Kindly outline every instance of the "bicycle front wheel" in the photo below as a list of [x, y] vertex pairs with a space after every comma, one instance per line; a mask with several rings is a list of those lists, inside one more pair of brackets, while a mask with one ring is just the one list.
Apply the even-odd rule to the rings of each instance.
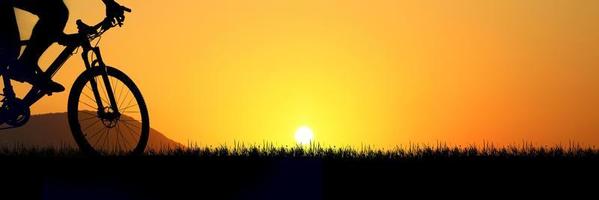
[[[125, 74], [117, 69], [110, 67], [103, 68], [99, 67], [95, 67], [86, 71], [77, 78], [71, 89], [68, 104], [68, 115], [69, 123], [72, 133], [77, 144], [84, 153], [94, 155], [125, 155], [140, 154], [144, 152], [149, 136], [149, 118], [146, 105], [140, 91], [132, 80]], [[109, 100], [110, 96], [108, 91], [112, 91], [112, 94], [116, 103], [116, 107], [111, 104]], [[109, 77], [106, 79], [102, 78], [104, 73]], [[109, 84], [105, 84], [104, 80], [108, 80]]]

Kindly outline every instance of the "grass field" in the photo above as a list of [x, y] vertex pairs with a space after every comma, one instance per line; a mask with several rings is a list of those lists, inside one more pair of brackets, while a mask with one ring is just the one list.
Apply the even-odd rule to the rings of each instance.
[[387, 199], [394, 197], [476, 197], [481, 194], [491, 197], [540, 197], [544, 195], [567, 195], [572, 198], [594, 195], [599, 183], [599, 152], [596, 148], [571, 145], [564, 147], [537, 147], [527, 144], [518, 146], [498, 147], [491, 145], [459, 147], [451, 147], [441, 144], [433, 146], [413, 145], [386, 150], [367, 147], [325, 147], [316, 144], [308, 146], [276, 146], [268, 143], [260, 145], [235, 144], [231, 146], [203, 147], [194, 146], [160, 152], [148, 152], [141, 156], [119, 156], [89, 157], [82, 154], [76, 149], [62, 148], [0, 148], [0, 172], [4, 172], [0, 186], [0, 200], [9, 195], [24, 195], [16, 199], [190, 199], [263, 199], [340, 199], [344, 198]]
[[252, 145], [236, 144], [231, 147], [224, 146], [214, 147], [200, 147], [192, 145], [192, 147], [185, 149], [177, 149], [161, 152], [151, 152], [147, 155], [185, 157], [236, 157], [259, 158], [304, 158], [330, 160], [379, 160], [383, 161], [404, 160], [501, 160], [524, 159], [534, 159], [549, 160], [553, 159], [580, 160], [594, 160], [599, 159], [599, 149], [592, 147], [584, 147], [575, 144], [571, 144], [566, 147], [560, 146], [535, 146], [525, 143], [519, 146], [496, 147], [493, 145], [488, 144], [478, 147], [473, 145], [464, 147], [460, 146], [449, 146], [442, 144], [438, 144], [434, 146], [420, 145], [409, 145], [405, 147], [400, 146], [392, 149], [379, 149], [368, 146], [363, 146], [358, 148], [350, 147], [339, 147], [323, 146], [318, 144], [314, 144], [303, 146], [277, 146], [267, 143], [260, 145]]
[[[347, 147], [325, 146], [318, 144], [287, 146], [278, 146], [268, 143], [247, 145], [239, 143], [229, 146], [200, 146], [191, 144], [184, 148], [178, 148], [159, 151], [148, 151], [140, 157], [173, 158], [231, 158], [274, 159], [295, 159], [344, 160], [365, 161], [369, 160], [392, 161], [441, 160], [579, 160], [584, 161], [599, 160], [599, 149], [592, 147], [586, 147], [576, 144], [570, 144], [566, 146], [536, 146], [526, 143], [519, 145], [497, 147], [491, 144], [463, 146], [450, 146], [443, 144], [431, 145], [413, 145], [401, 146], [391, 149], [379, 149], [368, 146], [354, 147]], [[74, 148], [63, 147], [53, 148], [29, 148], [16, 145], [12, 147], [0, 148], [0, 157], [87, 157]], [[116, 157], [126, 157], [126, 155], [116, 155]]]

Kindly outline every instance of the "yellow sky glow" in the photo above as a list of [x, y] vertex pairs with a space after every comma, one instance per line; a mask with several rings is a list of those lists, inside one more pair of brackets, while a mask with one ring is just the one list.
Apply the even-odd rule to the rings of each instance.
[[[215, 145], [240, 141], [248, 143], [270, 141], [279, 144], [295, 144], [294, 131], [303, 124], [314, 129], [316, 142], [337, 146], [369, 144], [381, 147], [389, 147], [410, 142], [464, 144], [479, 143], [485, 140], [499, 145], [517, 143], [524, 140], [539, 144], [566, 144], [571, 140], [593, 145], [599, 143], [599, 1], [581, 0], [508, 0], [496, 1], [462, 0], [451, 1], [437, 0], [222, 0], [216, 1], [194, 0], [169, 1], [147, 0], [142, 1], [120, 0], [133, 9], [123, 28], [112, 31], [103, 37], [101, 47], [106, 61], [130, 75], [140, 87], [149, 106], [152, 126], [175, 140], [185, 143], [192, 141], [205, 145]], [[65, 0], [71, 11], [67, 32], [75, 31], [74, 21], [79, 18], [91, 23], [103, 18], [102, 1]], [[45, 99], [32, 108], [34, 113], [65, 112], [68, 91]], [[55, 79], [69, 86], [84, 67], [77, 55], [63, 67]], [[28, 37], [34, 17], [23, 12], [18, 12], [23, 37]], [[46, 62], [61, 49], [54, 45], [42, 62]]]

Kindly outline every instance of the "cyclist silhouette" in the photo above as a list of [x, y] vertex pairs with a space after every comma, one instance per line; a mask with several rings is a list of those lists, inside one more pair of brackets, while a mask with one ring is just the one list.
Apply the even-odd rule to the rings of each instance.
[[[34, 27], [29, 41], [25, 49], [18, 62], [12, 65], [8, 71], [10, 78], [20, 82], [27, 82], [46, 91], [53, 92], [61, 92], [66, 89], [60, 84], [51, 80], [51, 78], [42, 75], [40, 67], [37, 64], [41, 56], [49, 47], [52, 43], [63, 40], [67, 40], [66, 35], [62, 32], [68, 20], [68, 9], [62, 0], [3, 0], [0, 4], [0, 64], [6, 64], [12, 56], [18, 55], [20, 43], [19, 32], [13, 8], [15, 7], [37, 15], [39, 19]], [[118, 3], [113, 0], [102, 0], [106, 8], [106, 15], [107, 19], [120, 23], [124, 20], [124, 10]]]
[[[0, 130], [22, 127], [27, 123], [31, 115], [30, 107], [47, 95], [65, 90], [63, 86], [51, 80], [73, 54], [80, 53], [85, 69], [75, 80], [70, 91], [67, 106], [68, 120], [74, 139], [82, 152], [92, 155], [116, 154], [123, 155], [138, 155], [144, 152], [149, 138], [150, 127], [148, 110], [141, 92], [135, 83], [126, 73], [105, 63], [99, 45], [92, 45], [93, 41], [99, 42], [99, 38], [110, 29], [123, 26], [125, 12], [130, 13], [131, 9], [120, 5], [113, 0], [102, 0], [106, 6], [106, 18], [96, 24], [88, 25], [81, 20], [76, 21], [77, 33], [66, 34], [62, 32], [68, 17], [68, 11], [62, 0], [0, 0], [0, 79], [4, 87], [0, 92]], [[35, 25], [30, 41], [20, 41], [14, 8], [23, 9], [39, 16], [39, 22]], [[37, 65], [38, 59], [54, 41], [65, 47], [62, 51], [44, 72]], [[30, 83], [34, 86], [23, 96], [17, 96], [12, 85], [12, 79]], [[20, 45], [29, 44], [19, 60]]]

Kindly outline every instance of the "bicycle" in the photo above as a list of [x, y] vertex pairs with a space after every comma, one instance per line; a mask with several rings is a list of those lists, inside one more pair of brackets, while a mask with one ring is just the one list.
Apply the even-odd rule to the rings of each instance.
[[[81, 151], [90, 155], [123, 154], [133, 155], [143, 153], [149, 138], [149, 118], [146, 104], [140, 91], [133, 81], [123, 72], [115, 68], [106, 65], [103, 60], [97, 43], [92, 47], [92, 42], [113, 27], [122, 26], [121, 22], [116, 22], [106, 19], [94, 26], [89, 26], [80, 20], [76, 21], [78, 33], [63, 36], [59, 41], [65, 48], [48, 68], [45, 72], [40, 72], [43, 77], [52, 78], [65, 62], [81, 48], [81, 55], [86, 68], [74, 82], [69, 93], [67, 113], [69, 125], [74, 138]], [[33, 86], [25, 96], [21, 99], [17, 97], [11, 83], [11, 79], [6, 72], [10, 69], [10, 65], [0, 67], [0, 71], [4, 85], [2, 105], [0, 109], [0, 125], [5, 123], [9, 126], [3, 129], [21, 127], [27, 123], [30, 117], [30, 107], [46, 95], [53, 95]], [[21, 46], [26, 45], [28, 41], [21, 41]], [[128, 8], [123, 7], [124, 11], [131, 12]], [[14, 63], [18, 59], [14, 58]]]

